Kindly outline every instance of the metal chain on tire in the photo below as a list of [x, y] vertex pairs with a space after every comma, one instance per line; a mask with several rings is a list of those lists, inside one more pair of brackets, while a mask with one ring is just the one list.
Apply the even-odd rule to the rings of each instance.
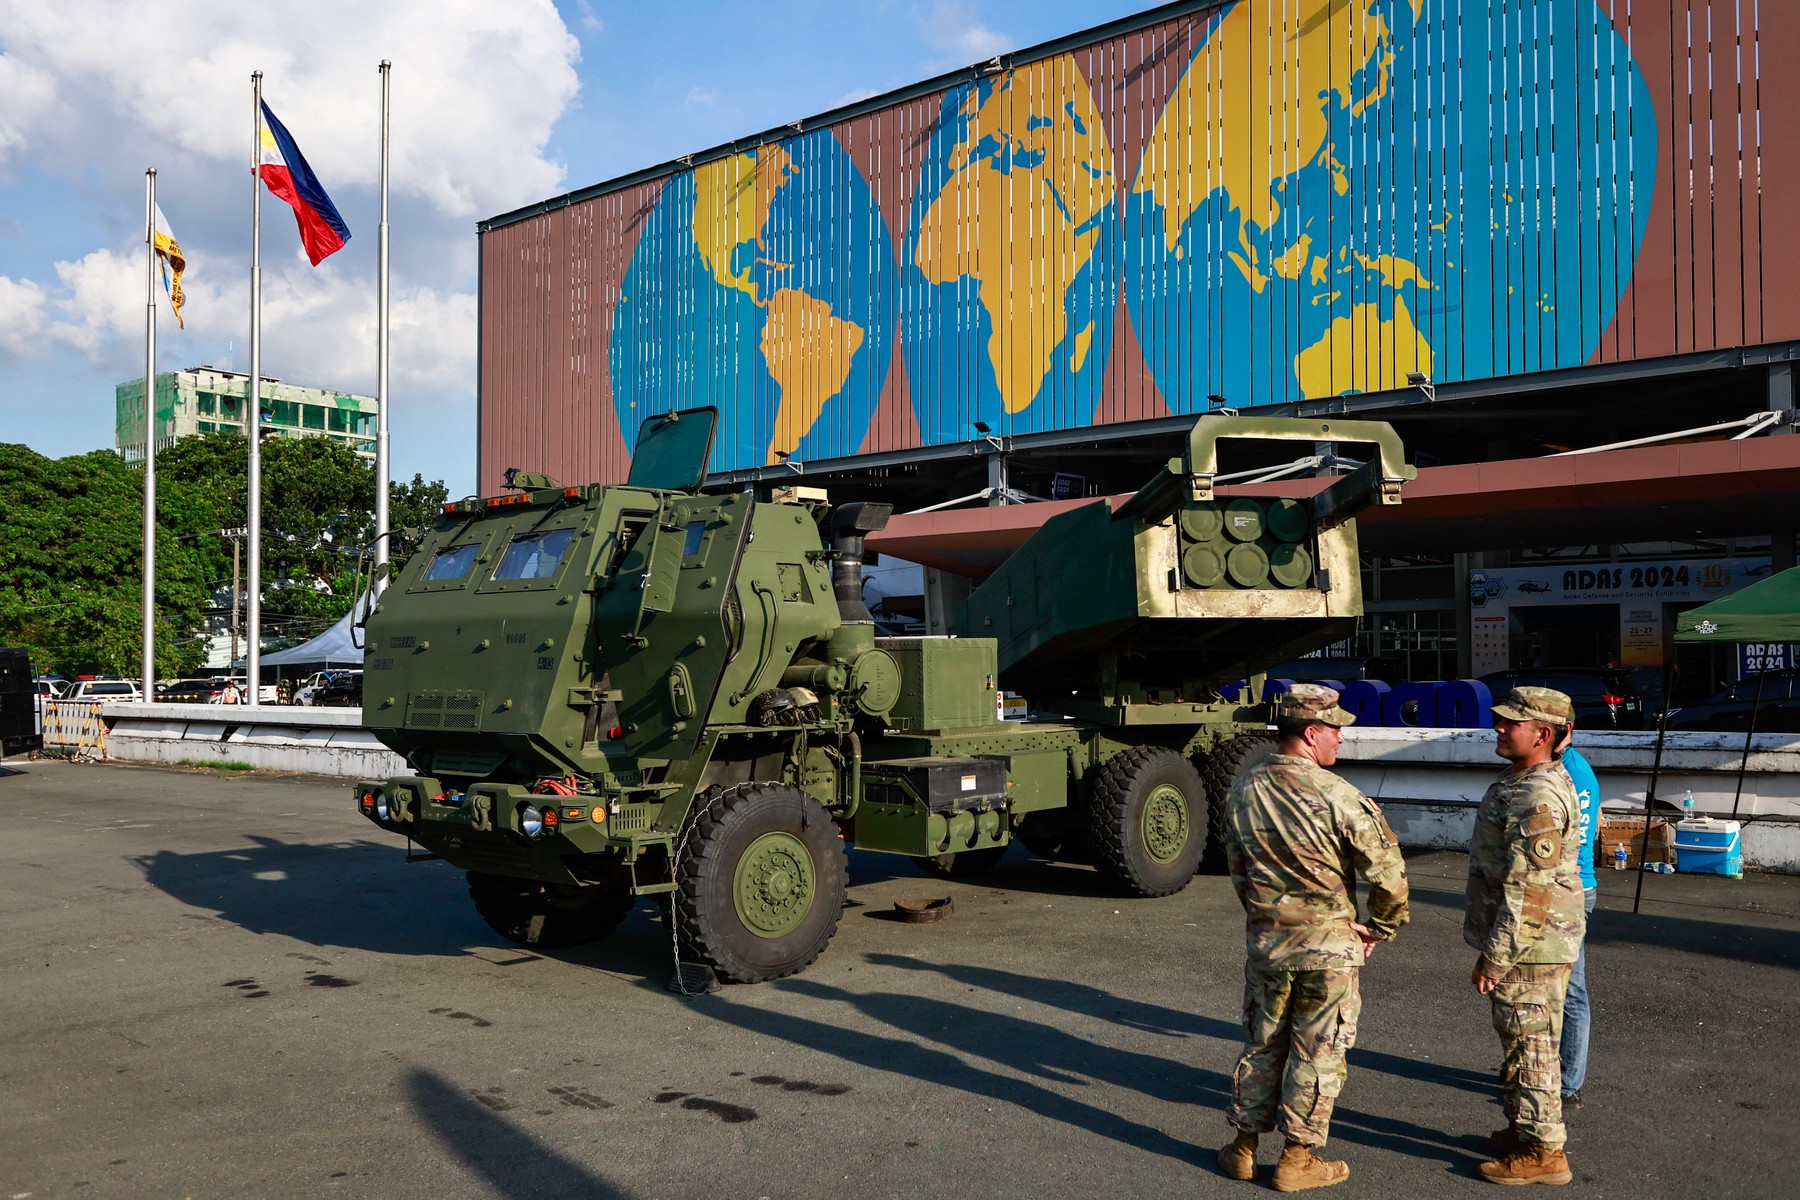
[[[716, 974], [709, 963], [684, 964], [680, 952], [681, 897], [680, 874], [686, 846], [690, 838], [721, 800], [736, 789], [727, 788], [718, 790], [689, 812], [676, 842], [671, 859], [671, 878], [676, 887], [671, 893], [668, 913], [671, 935], [673, 970], [672, 980], [673, 990], [685, 998], [704, 996], [718, 989]], [[706, 970], [710, 986], [701, 985], [698, 991], [689, 991], [686, 970], [688, 966]]]

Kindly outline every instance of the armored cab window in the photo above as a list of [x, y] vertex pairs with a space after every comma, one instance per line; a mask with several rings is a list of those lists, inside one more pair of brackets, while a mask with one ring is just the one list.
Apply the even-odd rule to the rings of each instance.
[[494, 580], [532, 579], [545, 578], [554, 574], [572, 538], [573, 530], [565, 528], [520, 534], [513, 538], [493, 576]]
[[425, 581], [435, 581], [459, 579], [467, 574], [479, 549], [479, 544], [472, 543], [444, 548], [435, 555], [424, 576]]

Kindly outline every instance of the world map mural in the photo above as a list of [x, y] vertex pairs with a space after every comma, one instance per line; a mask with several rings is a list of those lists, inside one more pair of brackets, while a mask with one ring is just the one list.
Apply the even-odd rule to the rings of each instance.
[[1005, 435], [1092, 425], [1123, 378], [1145, 395], [1128, 416], [1240, 408], [1405, 387], [1415, 373], [1440, 383], [1581, 365], [1593, 355], [1631, 279], [1657, 182], [1659, 128], [1645, 80], [1606, 10], [1578, 0], [1514, 0], [1480, 7], [1437, 0], [1248, 0], [1198, 11], [1159, 30], [1136, 68], [1076, 50], [982, 73], [925, 98], [917, 131], [877, 119], [807, 130], [670, 173], [626, 233], [631, 252], [610, 315], [609, 390], [625, 446], [649, 413], [706, 403], [722, 409], [715, 471], [854, 455], [868, 445], [879, 411], [898, 440], [930, 446], [974, 437], [977, 422]]

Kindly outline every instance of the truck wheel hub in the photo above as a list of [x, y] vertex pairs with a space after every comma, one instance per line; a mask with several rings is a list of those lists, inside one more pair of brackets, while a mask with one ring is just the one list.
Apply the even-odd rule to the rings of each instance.
[[1186, 846], [1189, 834], [1188, 812], [1184, 797], [1178, 788], [1165, 785], [1155, 789], [1146, 800], [1143, 817], [1143, 833], [1146, 852], [1157, 863], [1173, 862]]
[[796, 837], [784, 832], [770, 832], [756, 839], [744, 852], [735, 874], [734, 891], [737, 911], [746, 928], [760, 937], [775, 938], [793, 932], [809, 911], [816, 886], [815, 868], [806, 846]]

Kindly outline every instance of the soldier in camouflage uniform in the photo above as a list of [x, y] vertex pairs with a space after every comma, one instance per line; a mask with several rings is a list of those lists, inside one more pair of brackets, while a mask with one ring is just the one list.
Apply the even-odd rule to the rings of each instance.
[[[1333, 1185], [1348, 1178], [1348, 1164], [1317, 1158], [1313, 1151], [1326, 1143], [1333, 1105], [1346, 1080], [1346, 1054], [1354, 1042], [1360, 1006], [1359, 970], [1376, 942], [1391, 939], [1408, 918], [1408, 883], [1397, 840], [1375, 804], [1328, 769], [1336, 762], [1343, 727], [1354, 721], [1329, 686], [1296, 684], [1281, 698], [1277, 753], [1243, 777], [1232, 794], [1224, 844], [1233, 884], [1248, 917], [1244, 1019], [1247, 1044], [1235, 1070], [1229, 1121], [1239, 1132], [1219, 1154], [1220, 1170], [1232, 1179], [1253, 1180], [1258, 1133], [1280, 1129], [1287, 1142], [1273, 1179], [1277, 1190], [1294, 1191]], [[1367, 925], [1358, 922], [1354, 885], [1358, 872], [1370, 882]]]
[[1483, 795], [1470, 848], [1464, 940], [1479, 952], [1471, 979], [1480, 994], [1492, 997], [1493, 1022], [1503, 1046], [1502, 1091], [1509, 1127], [1492, 1135], [1499, 1158], [1480, 1166], [1482, 1177], [1500, 1184], [1565, 1184], [1573, 1177], [1566, 1158], [1560, 1089], [1560, 1045], [1564, 1000], [1571, 971], [1585, 932], [1584, 895], [1579, 875], [1580, 831], [1579, 803], [1572, 783], [1556, 754], [1574, 713], [1568, 696], [1548, 688], [1517, 688], [1493, 708], [1497, 754], [1512, 765]]

